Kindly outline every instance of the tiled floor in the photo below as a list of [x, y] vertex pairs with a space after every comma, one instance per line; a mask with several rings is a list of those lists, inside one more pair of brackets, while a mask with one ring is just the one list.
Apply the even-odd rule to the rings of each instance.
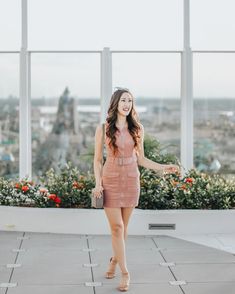
[[[116, 278], [111, 280], [104, 279], [104, 273], [107, 269], [108, 261], [112, 253], [110, 236], [88, 235], [74, 235], [4, 231], [0, 231], [0, 294], [76, 294], [90, 294], [119, 293], [117, 289], [121, 271], [118, 269]], [[231, 294], [235, 293], [235, 256], [229, 252], [173, 237], [162, 235], [155, 236], [129, 236], [126, 245], [128, 267], [131, 277], [131, 285], [128, 293], [163, 294]], [[221, 240], [229, 246], [233, 243], [232, 239], [224, 235]], [[191, 236], [184, 236], [185, 239]]]

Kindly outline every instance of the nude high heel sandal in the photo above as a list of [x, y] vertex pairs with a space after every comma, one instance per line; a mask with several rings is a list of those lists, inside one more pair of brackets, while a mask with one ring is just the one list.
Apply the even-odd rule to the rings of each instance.
[[112, 256], [110, 259], [110, 261], [109, 268], [107, 272], [106, 273], [105, 277], [108, 279], [111, 279], [115, 277], [115, 272], [117, 263], [117, 259], [116, 261]]
[[123, 292], [128, 291], [130, 282], [130, 277], [129, 272], [125, 272], [127, 273], [122, 273], [121, 280], [119, 285], [118, 290]]

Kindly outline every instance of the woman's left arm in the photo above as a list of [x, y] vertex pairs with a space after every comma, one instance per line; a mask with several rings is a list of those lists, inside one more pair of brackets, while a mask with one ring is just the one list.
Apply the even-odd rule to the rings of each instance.
[[148, 169], [151, 169], [158, 172], [159, 171], [167, 172], [172, 173], [179, 172], [179, 167], [178, 165], [170, 164], [160, 164], [149, 159], [145, 157], [144, 152], [144, 129], [143, 125], [140, 124], [141, 129], [140, 134], [140, 145], [138, 150], [139, 154], [137, 154], [137, 161], [138, 165], [142, 166]]

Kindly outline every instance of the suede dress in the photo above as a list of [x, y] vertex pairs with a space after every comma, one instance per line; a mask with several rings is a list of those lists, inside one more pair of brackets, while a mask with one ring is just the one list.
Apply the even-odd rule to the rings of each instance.
[[115, 135], [116, 137], [116, 144], [118, 147], [118, 153], [114, 157], [113, 151], [108, 144], [109, 142], [109, 138], [105, 138], [106, 155], [106, 159], [105, 163], [103, 167], [102, 178], [102, 182], [104, 198], [104, 207], [134, 207], [138, 206], [139, 199], [140, 193], [140, 173], [138, 168], [136, 152], [134, 148], [134, 141], [126, 125], [121, 129], [118, 128], [118, 130]]

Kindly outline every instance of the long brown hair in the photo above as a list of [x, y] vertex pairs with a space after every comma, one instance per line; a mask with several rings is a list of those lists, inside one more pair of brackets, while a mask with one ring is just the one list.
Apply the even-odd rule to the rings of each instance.
[[109, 145], [113, 150], [115, 156], [118, 150], [118, 146], [116, 144], [116, 139], [115, 134], [118, 130], [119, 131], [116, 125], [118, 110], [118, 104], [121, 97], [124, 92], [129, 93], [132, 97], [133, 101], [131, 110], [127, 117], [128, 128], [129, 132], [132, 137], [134, 141], [134, 147], [138, 154], [138, 149], [140, 136], [139, 133], [140, 131], [139, 120], [134, 104], [134, 98], [130, 91], [126, 89], [118, 89], [112, 94], [108, 111], [108, 115], [106, 119], [107, 125], [106, 134], [109, 139]]

